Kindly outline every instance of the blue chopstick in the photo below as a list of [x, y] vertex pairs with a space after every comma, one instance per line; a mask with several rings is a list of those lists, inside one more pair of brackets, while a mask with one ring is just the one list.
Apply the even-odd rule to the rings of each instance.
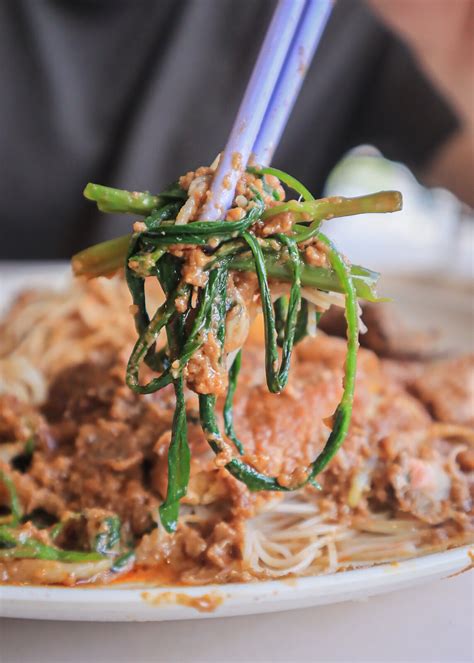
[[309, 0], [306, 6], [288, 55], [276, 86], [253, 149], [254, 161], [260, 165], [269, 165], [275, 150], [278, 145], [304, 80], [307, 71], [320, 41], [331, 12], [333, 4], [332, 0]]
[[286, 57], [306, 4], [305, 0], [280, 0], [273, 16], [235, 120], [227, 143], [214, 176], [209, 198], [201, 214], [202, 220], [215, 220], [223, 216], [232, 203], [236, 184], [246, 166]]
[[332, 8], [332, 0], [280, 0], [275, 11], [231, 131], [228, 141], [220, 159], [211, 187], [209, 197], [200, 216], [201, 220], [215, 220], [223, 217], [232, 203], [237, 182], [246, 167], [252, 152], [254, 161], [263, 165], [269, 164], [283, 132], [301, 87], [304, 77], [324, 30]]

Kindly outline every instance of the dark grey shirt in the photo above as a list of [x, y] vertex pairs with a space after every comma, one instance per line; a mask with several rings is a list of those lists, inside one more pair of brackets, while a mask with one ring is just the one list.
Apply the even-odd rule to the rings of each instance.
[[[0, 182], [1, 258], [65, 258], [90, 243], [127, 231], [130, 219], [100, 216], [82, 197], [81, 192], [88, 180], [131, 189], [158, 191], [191, 167], [210, 163], [223, 146], [275, 3], [269, 0], [1, 0], [0, 5], [0, 144], [2, 163]], [[330, 169], [348, 149], [362, 143], [373, 143], [387, 156], [419, 169], [458, 124], [454, 114], [417, 69], [407, 50], [377, 22], [358, 0], [338, 1], [273, 164], [295, 175], [318, 194]]]

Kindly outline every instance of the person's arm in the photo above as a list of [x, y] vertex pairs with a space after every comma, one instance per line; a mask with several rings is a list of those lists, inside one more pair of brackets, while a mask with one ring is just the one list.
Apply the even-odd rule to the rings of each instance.
[[473, 73], [474, 51], [474, 3], [470, 0], [369, 0], [369, 4], [385, 23], [403, 39], [415, 54], [422, 68], [452, 106], [460, 120], [460, 128], [437, 152], [426, 168], [422, 178], [427, 184], [444, 186], [450, 189], [470, 205], [474, 205], [474, 78]]

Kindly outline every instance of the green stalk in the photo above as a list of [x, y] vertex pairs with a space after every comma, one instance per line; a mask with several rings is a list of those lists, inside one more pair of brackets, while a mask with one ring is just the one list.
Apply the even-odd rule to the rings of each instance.
[[337, 452], [346, 437], [351, 419], [355, 386], [357, 362], [357, 353], [359, 345], [358, 337], [359, 333], [356, 291], [352, 282], [349, 268], [328, 238], [320, 233], [319, 238], [330, 249], [329, 254], [330, 261], [340, 280], [345, 292], [347, 331], [347, 351], [345, 365], [343, 396], [333, 415], [333, 428], [323, 450], [311, 466], [310, 481], [324, 469]]
[[70, 551], [60, 549], [54, 546], [48, 545], [31, 537], [24, 538], [23, 533], [18, 532], [7, 526], [0, 526], [0, 543], [3, 547], [0, 548], [0, 559], [38, 559], [65, 562], [69, 563], [97, 561], [105, 559], [104, 555], [97, 552], [92, 552]]
[[130, 268], [130, 257], [137, 251], [139, 243], [139, 233], [134, 233], [130, 238], [125, 259], [124, 260], [125, 277], [129, 291], [131, 295], [134, 308], [134, 321], [136, 330], [139, 335], [143, 333], [150, 323], [150, 319], [146, 307], [145, 282], [143, 277]]
[[0, 470], [0, 480], [6, 487], [9, 497], [10, 516], [8, 518], [10, 524], [15, 525], [21, 520], [23, 513], [16, 489], [13, 479], [2, 470]]
[[175, 295], [169, 296], [164, 304], [158, 309], [147, 327], [140, 335], [133, 349], [127, 365], [126, 374], [126, 382], [130, 389], [136, 393], [143, 394], [148, 394], [156, 391], [173, 382], [173, 377], [169, 368], [163, 374], [156, 378], [154, 378], [145, 385], [141, 385], [139, 381], [139, 371], [141, 362], [144, 360], [150, 350], [155, 344], [160, 332], [170, 321], [175, 311], [175, 298], [179, 295], [176, 292]]
[[301, 300], [301, 260], [295, 241], [284, 235], [278, 235], [278, 239], [288, 250], [290, 268], [292, 272], [289, 301], [282, 344], [282, 357], [280, 367], [278, 368], [277, 334], [275, 324], [275, 317], [270, 290], [268, 284], [266, 267], [263, 253], [256, 237], [248, 232], [242, 235], [252, 251], [258, 278], [264, 319], [265, 339], [265, 360], [267, 385], [270, 392], [279, 393], [287, 384], [299, 308]]
[[258, 175], [263, 175], [267, 174], [276, 176], [279, 180], [291, 188], [306, 200], [312, 200], [313, 196], [305, 186], [295, 178], [287, 173], [279, 169], [271, 167], [258, 168], [250, 167], [246, 171]]
[[128, 213], [146, 216], [155, 209], [169, 203], [171, 199], [180, 199], [184, 201], [187, 196], [186, 192], [179, 188], [177, 184], [173, 185], [166, 191], [159, 195], [153, 195], [148, 192], [133, 192], [109, 187], [93, 183], [88, 183], [83, 192], [84, 197], [91, 201], [96, 202], [99, 210], [106, 213]]
[[235, 431], [233, 419], [233, 400], [237, 384], [238, 376], [240, 371], [242, 358], [242, 352], [240, 349], [236, 355], [229, 372], [228, 379], [228, 387], [223, 412], [224, 425], [225, 435], [234, 443], [240, 455], [244, 455], [244, 448], [237, 436]]
[[71, 258], [72, 269], [75, 276], [90, 279], [100, 276], [110, 276], [123, 267], [132, 235], [128, 234], [123, 236], [102, 242], [87, 248], [76, 254]]
[[[211, 308], [222, 296], [220, 290], [223, 286], [223, 280], [227, 278], [228, 262], [228, 258], [220, 264], [218, 268], [212, 270], [209, 274], [208, 282], [204, 288], [202, 294], [200, 307], [198, 311], [191, 330], [184, 344], [179, 360], [179, 371], [183, 370], [188, 361], [203, 344], [205, 341], [213, 320]], [[225, 271], [225, 278], [223, 272], [223, 271]]]
[[135, 552], [132, 550], [130, 550], [117, 557], [114, 561], [110, 569], [114, 573], [122, 571], [130, 565], [135, 559]]
[[[168, 482], [166, 499], [159, 509], [161, 524], [170, 534], [176, 530], [178, 521], [180, 499], [186, 495], [190, 472], [190, 451], [187, 436], [187, 422], [184, 392], [184, 377], [180, 373], [173, 381], [176, 400], [172, 426], [172, 434], [168, 454]], [[181, 278], [178, 259], [168, 255], [161, 260], [158, 272], [160, 283], [168, 299], [174, 300], [174, 293], [178, 290]], [[166, 326], [166, 331], [171, 365], [179, 356], [185, 343], [185, 316], [176, 312]], [[199, 322], [193, 328], [199, 327]]]
[[382, 191], [375, 193], [352, 198], [338, 197], [330, 197], [317, 200], [309, 200], [302, 202], [291, 200], [285, 203], [266, 209], [262, 216], [263, 221], [283, 212], [292, 212], [300, 216], [308, 214], [312, 221], [320, 221], [336, 217], [342, 217], [367, 213], [380, 213], [401, 211], [402, 207], [402, 198], [400, 193], [396, 191]]
[[99, 532], [96, 536], [92, 547], [94, 551], [104, 555], [110, 554], [113, 550], [120, 542], [121, 522], [119, 517], [115, 515], [107, 517], [102, 521]]
[[[219, 238], [220, 242], [229, 240], [243, 232], [259, 219], [262, 209], [260, 205], [251, 209], [244, 219], [236, 222], [197, 222], [185, 225], [165, 224], [161, 218], [160, 223], [156, 226], [157, 217], [152, 215], [149, 222], [151, 229], [141, 234], [127, 235], [100, 243], [85, 249], [72, 257], [72, 268], [75, 276], [84, 276], [89, 279], [99, 276], [108, 276], [124, 266], [127, 255], [130, 257], [139, 251], [128, 252], [132, 238], [142, 238], [147, 246], [161, 248], [178, 243], [201, 245], [205, 245], [213, 238]], [[144, 264], [147, 260], [146, 255], [141, 258]]]
[[[73, 257], [73, 270], [76, 276], [85, 276], [89, 278], [108, 274], [123, 267], [125, 263], [131, 235], [123, 237], [96, 245], [85, 250]], [[334, 271], [324, 268], [310, 266], [302, 263], [301, 282], [304, 287], [311, 287], [326, 291], [344, 292]], [[367, 301], [374, 302], [388, 301], [378, 297], [375, 292], [375, 287], [379, 274], [358, 266], [352, 266], [351, 272], [358, 297]], [[292, 279], [290, 266], [282, 262], [278, 254], [271, 255], [268, 252], [265, 256], [265, 263], [268, 277], [288, 282]], [[252, 258], [251, 254], [233, 256], [229, 268], [239, 271], [255, 272], [255, 263]], [[164, 252], [160, 251], [157, 255], [161, 257]], [[146, 253], [142, 259], [146, 261]]]
[[[330, 292], [345, 292], [334, 270], [310, 266], [303, 263], [301, 271], [301, 283], [303, 287], [309, 287]], [[354, 280], [357, 296], [370, 302], [387, 301], [384, 299], [378, 298], [375, 291], [375, 287], [378, 277], [378, 273], [354, 265], [351, 269], [351, 275]], [[270, 278], [290, 283], [292, 276], [291, 270], [287, 262], [281, 262], [279, 255], [272, 256], [265, 254], [265, 265], [267, 274]], [[251, 256], [238, 256], [233, 259], [230, 264], [231, 269], [244, 272], [255, 271], [255, 264]]]
[[155, 240], [157, 244], [169, 239], [171, 243], [194, 243], [193, 238], [198, 238], [204, 243], [213, 238], [218, 237], [222, 240], [227, 240], [239, 235], [250, 227], [261, 217], [263, 209], [263, 205], [257, 205], [251, 209], [241, 220], [233, 222], [229, 221], [198, 221], [187, 224], [182, 224], [178, 225], [173, 223], [168, 224], [164, 223], [157, 228], [145, 232], [143, 236], [146, 241], [151, 243]]
[[182, 374], [174, 383], [176, 399], [176, 404], [172, 427], [172, 436], [168, 452], [168, 483], [166, 499], [159, 508], [161, 522], [166, 530], [170, 533], [176, 531], [178, 521], [180, 500], [186, 495], [190, 474], [190, 450], [187, 438], [187, 432], [186, 409], [184, 395], [184, 381]]
[[167, 221], [172, 219], [174, 220], [182, 206], [182, 201], [166, 204], [152, 211], [144, 220], [145, 224], [149, 232], [157, 231], [157, 229]]
[[308, 304], [307, 300], [303, 298], [301, 302], [300, 310], [299, 311], [296, 325], [294, 343], [295, 345], [305, 338], [308, 334], [308, 323], [309, 319], [308, 312]]

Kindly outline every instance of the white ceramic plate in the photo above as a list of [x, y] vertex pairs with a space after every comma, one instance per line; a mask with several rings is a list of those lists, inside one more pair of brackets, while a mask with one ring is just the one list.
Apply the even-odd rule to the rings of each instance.
[[[444, 578], [470, 567], [474, 556], [474, 548], [464, 547], [394, 564], [343, 572], [331, 575], [279, 581], [259, 582], [244, 584], [213, 585], [204, 587], [169, 587], [164, 589], [83, 588], [8, 586], [0, 587], [0, 615], [6, 617], [84, 621], [155, 621], [232, 616], [271, 612], [322, 605], [350, 600], [359, 600], [387, 592], [415, 586], [429, 580]], [[192, 604], [198, 605], [211, 611], [201, 611]], [[185, 606], [179, 603], [192, 603]]]
[[[6, 586], [0, 587], [0, 616], [35, 619], [98, 621], [154, 621], [217, 617], [273, 612], [367, 598], [376, 595], [413, 586], [427, 581], [446, 577], [471, 568], [474, 560], [474, 547], [465, 547], [401, 562], [323, 576], [288, 580], [198, 587], [132, 588], [115, 587], [89, 588]], [[453, 288], [429, 282], [405, 279], [386, 279], [386, 290], [399, 301], [406, 315], [421, 326], [438, 326], [445, 333], [446, 346], [457, 350], [470, 348], [472, 323], [471, 293], [468, 288]], [[0, 281], [1, 285], [0, 310], [20, 288], [49, 284], [60, 286], [67, 271], [63, 266], [39, 265], [17, 265], [11, 264], [0, 265]]]

